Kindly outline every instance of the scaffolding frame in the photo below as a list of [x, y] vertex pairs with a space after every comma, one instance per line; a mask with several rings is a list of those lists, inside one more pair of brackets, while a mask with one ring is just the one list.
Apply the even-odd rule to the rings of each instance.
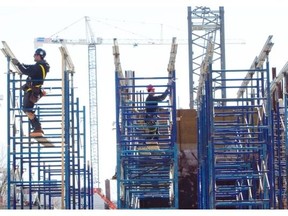
[[[249, 71], [255, 73], [254, 77], [250, 79], [251, 85], [246, 87], [247, 94], [241, 98], [234, 97], [220, 98], [213, 94], [214, 83], [219, 80], [212, 78], [214, 71], [216, 74], [219, 70], [213, 70], [211, 64], [205, 87], [205, 94], [202, 99], [203, 107], [199, 112], [199, 118], [198, 122], [200, 129], [198, 144], [199, 170], [200, 168], [199, 181], [199, 193], [201, 198], [199, 201], [200, 208], [241, 208], [264, 209], [273, 207], [274, 197], [273, 193], [274, 189], [274, 182], [272, 166], [274, 159], [273, 155], [272, 128], [273, 119], [270, 110], [271, 103], [270, 94], [265, 94], [261, 89], [269, 84], [269, 64], [267, 61], [265, 69], [245, 70], [220, 70], [232, 78], [225, 79], [231, 84], [224, 87], [230, 90], [238, 88], [236, 83], [242, 79], [236, 77], [239, 72]], [[225, 106], [219, 105], [219, 103], [225, 101]]]
[[[198, 113], [198, 150], [199, 168], [198, 179], [199, 185], [198, 190], [199, 196], [198, 200], [199, 208], [205, 209], [224, 208], [251, 209], [287, 209], [287, 132], [286, 128], [287, 122], [287, 80], [288, 62], [276, 77], [276, 68], [272, 68], [272, 78], [270, 82], [269, 54], [274, 44], [271, 41], [272, 37], [270, 34], [259, 55], [254, 60], [250, 68], [242, 70], [214, 70], [210, 61], [209, 69], [205, 76], [204, 88], [202, 92]], [[236, 96], [230, 95], [224, 98], [216, 94], [215, 88], [226, 88], [231, 92], [238, 89]], [[220, 81], [212, 73], [226, 73], [228, 86], [219, 87], [215, 83]], [[245, 73], [244, 79], [239, 75]]]
[[[177, 48], [176, 42], [173, 38], [168, 67], [168, 75], [161, 77], [136, 77], [134, 71], [125, 71], [125, 76], [122, 72], [119, 55], [120, 55], [117, 40], [115, 40], [113, 50], [115, 66], [115, 76], [116, 112], [117, 159], [117, 209], [145, 209], [149, 208], [164, 209], [178, 209], [178, 152], [176, 140], [176, 103], [175, 76], [175, 66], [174, 66]], [[148, 82], [158, 82], [155, 86], [158, 89], [169, 88], [170, 92], [168, 96], [170, 99], [165, 101], [159, 102], [159, 110], [156, 114], [160, 117], [156, 123], [161, 135], [150, 135], [148, 131], [148, 127], [145, 121], [145, 97], [149, 94], [143, 91], [146, 87]], [[157, 136], [157, 141], [151, 139], [151, 136]], [[160, 90], [155, 94], [162, 94], [164, 90]], [[169, 84], [160, 84], [166, 81]]]
[[14, 56], [7, 44], [3, 42], [4, 47], [2, 50], [7, 59], [7, 111], [8, 115], [7, 122], [8, 127], [7, 132], [7, 209], [50, 209], [54, 208], [71, 209], [93, 209], [93, 188], [92, 167], [86, 160], [86, 142], [85, 138], [86, 134], [85, 121], [86, 112], [85, 107], [80, 107], [79, 99], [74, 96], [73, 78], [74, 68], [72, 61], [65, 46], [60, 46], [60, 51], [62, 55], [62, 78], [45, 78], [45, 90], [49, 93], [35, 105], [35, 112], [41, 120], [42, 126], [45, 131], [45, 136], [54, 146], [45, 146], [29, 136], [31, 128], [27, 116], [22, 112], [20, 102], [23, 98], [23, 92], [21, 88], [25, 81], [20, 73], [20, 76], [11, 70], [11, 57], [15, 57]]

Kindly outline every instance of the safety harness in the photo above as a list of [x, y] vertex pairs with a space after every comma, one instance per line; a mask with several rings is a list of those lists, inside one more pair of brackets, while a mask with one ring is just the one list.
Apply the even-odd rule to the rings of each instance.
[[[46, 73], [45, 69], [43, 65], [39, 64], [40, 68], [41, 66], [43, 81], [45, 79], [46, 75]], [[40, 88], [41, 88], [42, 85], [36, 85], [34, 86], [31, 84], [33, 86], [28, 88], [26, 91], [27, 92], [32, 90], [32, 87], [33, 87]]]
[[[45, 95], [45, 92], [42, 91], [41, 87], [43, 83], [38, 85], [33, 85], [31, 81], [29, 86], [28, 84], [28, 87], [26, 91], [27, 92], [31, 91], [31, 93], [29, 97], [29, 100], [33, 103], [35, 104], [36, 103], [40, 100], [41, 97]], [[40, 64], [38, 65], [41, 67], [43, 80], [44, 80], [46, 76], [46, 72], [44, 66]]]

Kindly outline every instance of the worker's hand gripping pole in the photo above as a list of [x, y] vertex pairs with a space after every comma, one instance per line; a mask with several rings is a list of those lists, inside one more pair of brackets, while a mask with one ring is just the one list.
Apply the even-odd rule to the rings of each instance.
[[15, 71], [10, 70], [9, 72], [18, 73], [20, 76], [22, 73], [14, 63], [13, 63], [12, 59], [17, 59], [6, 42], [4, 41], [2, 41], [3, 47], [5, 47], [1, 49], [1, 50], [6, 57], [11, 64], [12, 62], [13, 68], [14, 66]]

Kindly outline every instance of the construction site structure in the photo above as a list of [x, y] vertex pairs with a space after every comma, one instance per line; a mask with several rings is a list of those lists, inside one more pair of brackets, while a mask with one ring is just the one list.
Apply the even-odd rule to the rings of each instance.
[[93, 172], [91, 164], [87, 158], [86, 154], [87, 150], [85, 137], [86, 135], [86, 111], [85, 107], [80, 107], [79, 98], [74, 97], [73, 77], [75, 72], [73, 63], [65, 46], [59, 47], [62, 57], [62, 77], [51, 78], [48, 74], [43, 87], [47, 93], [35, 106], [35, 113], [41, 121], [43, 129], [45, 132], [45, 137], [40, 140], [30, 137], [31, 127], [27, 117], [21, 110], [21, 103], [23, 99], [23, 93], [22, 86], [26, 81], [26, 79], [19, 70], [13, 70], [11, 66], [15, 66], [10, 60], [15, 57], [12, 52], [7, 43], [3, 41], [3, 48], [1, 49], [7, 60], [7, 153], [7, 174], [4, 189], [7, 209], [51, 209], [55, 208], [68, 209], [93, 209]]
[[[213, 10], [208, 7], [202, 6], [200, 7], [196, 7], [192, 9], [192, 7], [188, 7], [187, 20], [188, 18], [188, 38], [189, 72], [189, 85], [190, 105], [190, 109], [196, 109], [199, 92], [203, 89], [201, 87], [202, 83], [199, 81], [202, 79], [201, 74], [201, 69], [203, 65], [203, 60], [207, 53], [207, 46], [212, 43], [214, 47], [209, 51], [213, 53], [211, 60], [214, 68], [221, 69], [225, 69], [226, 65], [225, 58], [225, 49], [224, 14], [224, 8], [219, 6], [219, 10]], [[226, 84], [225, 73], [219, 73], [214, 75], [216, 75], [222, 78], [219, 83], [214, 83], [220, 86], [225, 86]], [[226, 88], [217, 88], [215, 89], [224, 98], [226, 97]]]
[[[117, 39], [114, 40], [113, 52], [115, 65], [116, 103], [116, 125], [117, 147], [117, 205], [118, 209], [145, 209], [149, 208], [160, 209], [178, 209], [178, 152], [176, 140], [176, 109], [175, 62], [177, 47], [176, 38], [173, 37], [167, 75], [160, 77], [137, 77], [134, 71], [125, 71], [125, 75], [123, 74], [120, 59], [120, 53]], [[145, 119], [146, 112], [145, 109], [145, 97], [149, 94], [142, 90], [150, 83], [158, 83], [154, 85], [157, 89], [156, 94], [162, 94], [161, 88], [169, 88], [169, 99], [159, 102], [159, 108], [157, 112], [157, 119], [154, 119], [159, 130], [159, 134], [150, 134], [151, 124], [150, 127]]]
[[[179, 209], [179, 185], [178, 144], [176, 139], [182, 135], [177, 129], [176, 124], [184, 119], [182, 115], [176, 117], [176, 103], [175, 62], [177, 51], [176, 38], [173, 38], [168, 66], [168, 74], [161, 76], [138, 76], [134, 71], [126, 70], [123, 74], [120, 59], [120, 52], [117, 38], [113, 40], [113, 51], [115, 67], [115, 95], [117, 154], [116, 176], [117, 182], [117, 206], [99, 189], [95, 189], [93, 183], [93, 169], [84, 158], [85, 135], [85, 107], [79, 109], [79, 101], [73, 97], [73, 76], [74, 66], [65, 47], [59, 48], [62, 54], [64, 78], [60, 79], [47, 79], [45, 83], [51, 91], [46, 98], [42, 98], [36, 110], [43, 123], [47, 136], [53, 143], [54, 147], [43, 147], [43, 143], [33, 140], [27, 135], [30, 129], [27, 117], [21, 114], [20, 107], [17, 103], [22, 96], [21, 88], [22, 77], [11, 71], [11, 53], [8, 48], [2, 50], [7, 59], [8, 71], [7, 76], [9, 104], [7, 108], [9, 115], [8, 162], [7, 171], [0, 171], [7, 174], [4, 190], [9, 208], [33, 208], [32, 199], [38, 208], [52, 208], [54, 197], [60, 197], [64, 208], [93, 208], [93, 193], [98, 194], [111, 209]], [[219, 11], [214, 11], [207, 7], [188, 7], [188, 34], [190, 89], [190, 117], [197, 120], [197, 128], [191, 124], [181, 128], [193, 135], [189, 144], [197, 142], [197, 164], [196, 168], [197, 200], [197, 209], [288, 209], [287, 193], [288, 143], [288, 61], [277, 76], [276, 68], [271, 68], [269, 60], [273, 46], [272, 35], [269, 35], [262, 49], [252, 62], [251, 66], [243, 69], [226, 69], [225, 60], [224, 8], [220, 6]], [[145, 108], [146, 86], [152, 82], [157, 89], [156, 94], [162, 94], [167, 87], [169, 91], [168, 99], [158, 102], [159, 109], [152, 125], [148, 125]], [[54, 88], [62, 89], [64, 93], [61, 98], [57, 92]], [[57, 127], [55, 122], [59, 122], [63, 127]], [[150, 132], [159, 129], [159, 134]], [[50, 96], [53, 100], [48, 102]]]

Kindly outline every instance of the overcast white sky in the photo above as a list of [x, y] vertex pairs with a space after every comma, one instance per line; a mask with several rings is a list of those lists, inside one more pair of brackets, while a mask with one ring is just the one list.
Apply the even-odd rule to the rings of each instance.
[[[233, 1], [229, 0], [217, 1], [188, 1], [184, 0], [154, 1], [150, 0], [142, 1], [127, 1], [105, 0], [104, 2], [83, 0], [79, 1], [58, 0], [40, 1], [2, 0], [0, 4], [0, 39], [7, 42], [19, 60], [24, 63], [33, 63], [34, 46], [33, 41], [35, 37], [49, 37], [57, 33], [61, 38], [78, 39], [85, 38], [85, 24], [83, 19], [74, 25], [69, 26], [74, 22], [86, 16], [90, 17], [95, 36], [107, 39], [116, 37], [128, 39], [139, 38], [157, 38], [171, 39], [175, 36], [180, 39], [187, 38], [187, 7], [206, 6], [218, 11], [219, 6], [224, 6], [225, 18], [225, 36], [227, 40], [239, 40], [244, 41], [245, 45], [231, 44], [226, 45], [226, 68], [248, 69], [253, 60], [260, 52], [269, 35], [273, 35], [274, 46], [270, 55], [270, 67], [276, 67], [280, 71], [288, 59], [286, 52], [288, 45], [288, 31], [285, 24], [288, 19], [287, 8], [282, 0], [266, 1], [257, 0], [251, 1]], [[115, 149], [116, 151], [115, 136], [112, 125], [115, 120], [114, 85], [114, 65], [112, 51], [112, 45], [98, 45], [97, 51], [98, 91], [99, 117], [100, 176], [103, 188], [105, 179], [110, 178], [114, 173], [116, 160]], [[137, 75], [144, 76], [155, 74], [165, 75], [169, 57], [170, 46], [125, 46], [120, 46], [120, 56], [123, 70], [135, 70]], [[80, 98], [80, 103], [88, 107], [88, 89], [86, 84], [88, 80], [87, 65], [87, 46], [67, 46], [76, 68], [76, 80], [75, 84], [78, 88], [77, 93]], [[188, 47], [179, 45], [176, 61], [177, 90], [178, 108], [189, 108], [188, 61]], [[6, 86], [6, 59], [0, 53], [0, 80], [1, 84], [0, 93], [4, 95], [4, 100], [0, 109], [1, 129], [0, 143], [5, 144], [6, 140], [5, 124], [6, 114], [5, 94]], [[61, 71], [59, 46], [46, 44], [43, 48], [47, 51], [47, 60], [51, 66], [49, 77], [58, 77]]]

